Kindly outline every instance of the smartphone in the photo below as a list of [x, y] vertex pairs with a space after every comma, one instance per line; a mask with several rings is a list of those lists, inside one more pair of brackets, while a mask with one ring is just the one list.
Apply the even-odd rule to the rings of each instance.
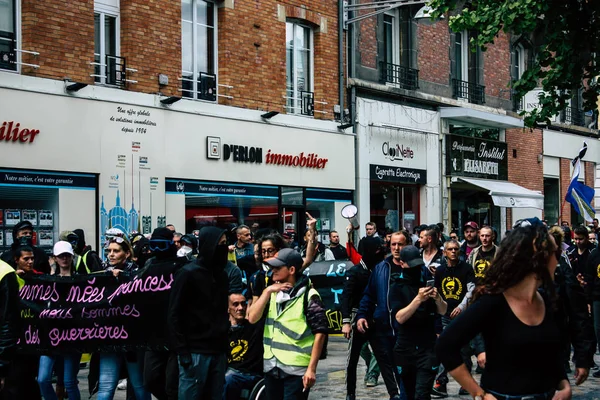
[[435, 280], [433, 279], [429, 280], [426, 283], [426, 287], [433, 287], [435, 282]]

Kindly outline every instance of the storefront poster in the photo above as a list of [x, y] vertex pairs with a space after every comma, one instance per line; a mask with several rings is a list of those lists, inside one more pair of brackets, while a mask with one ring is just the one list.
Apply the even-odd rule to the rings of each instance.
[[20, 222], [21, 220], [21, 210], [17, 209], [6, 209], [5, 212], [5, 220], [6, 218], [5, 226], [9, 227], [14, 226]]
[[463, 176], [483, 178], [487, 179], [508, 180], [508, 166], [507, 147], [506, 143], [477, 138], [454, 135], [447, 135], [446, 139], [447, 149], [446, 159], [447, 165], [447, 174], [454, 176]]
[[252, 196], [268, 197], [277, 198], [279, 194], [277, 186], [256, 185], [236, 184], [231, 184], [211, 182], [183, 180], [167, 179], [165, 183], [167, 193], [173, 193], [209, 195], [219, 195]]
[[382, 165], [378, 165], [370, 164], [370, 179], [373, 181], [380, 181], [400, 183], [425, 184], [427, 181], [427, 171], [425, 170], [400, 167], [394, 167]]
[[54, 235], [52, 230], [39, 230], [38, 233], [38, 240], [39, 246], [53, 246], [54, 242]]
[[37, 210], [33, 210], [29, 209], [27, 210], [23, 209], [22, 212], [23, 217], [23, 221], [29, 221], [35, 228], [38, 224], [38, 219]]
[[49, 210], [39, 210], [39, 226], [42, 227], [52, 227], [53, 225], [53, 212]]
[[5, 241], [5, 245], [6, 247], [10, 247], [13, 243], [13, 239], [12, 230], [10, 229], [6, 229], [4, 232]]

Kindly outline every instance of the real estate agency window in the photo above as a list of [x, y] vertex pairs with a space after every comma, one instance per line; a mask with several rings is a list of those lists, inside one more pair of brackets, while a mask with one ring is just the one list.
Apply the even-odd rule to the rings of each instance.
[[95, 30], [94, 43], [94, 67], [95, 65], [94, 77], [96, 83], [121, 86], [124, 82], [124, 60], [119, 56], [120, 52], [119, 45], [119, 20], [118, 15], [114, 15], [101, 11], [95, 11], [94, 18], [94, 26]]
[[216, 60], [216, 9], [213, 2], [202, 0], [182, 0], [182, 96], [188, 98], [212, 101], [217, 101], [217, 80], [215, 68]]
[[294, 21], [288, 21], [286, 24], [286, 108], [288, 113], [307, 115], [312, 116], [314, 112], [313, 107], [314, 102], [313, 83], [313, 33], [311, 28]]
[[17, 71], [17, 37], [17, 0], [0, 0], [0, 69], [13, 71]]

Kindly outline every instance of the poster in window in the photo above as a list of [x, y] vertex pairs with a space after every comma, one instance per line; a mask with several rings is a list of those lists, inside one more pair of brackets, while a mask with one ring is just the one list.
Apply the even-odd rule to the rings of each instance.
[[53, 212], [49, 210], [39, 210], [39, 226], [42, 227], [49, 227], [53, 226]]
[[10, 226], [14, 226], [20, 222], [21, 220], [21, 210], [17, 209], [6, 209], [5, 212], [5, 217], [6, 221], [5, 226], [9, 227]]
[[4, 231], [5, 242], [5, 246], [8, 247], [9, 247], [12, 245], [13, 241], [12, 230], [10, 229], [8, 229]]
[[328, 231], [331, 229], [330, 220], [329, 218], [325, 218], [321, 220], [321, 229], [324, 231]]
[[37, 210], [33, 210], [29, 209], [25, 210], [26, 209], [22, 210], [23, 221], [29, 221], [34, 227], [37, 226], [38, 222], [38, 214]]
[[4, 224], [4, 210], [0, 209], [0, 226], [3, 226]]
[[4, 246], [4, 231], [2, 230], [0, 230], [0, 247], [3, 246]]
[[53, 230], [41, 230], [39, 231], [38, 232], [39, 246], [53, 246], [54, 242]]

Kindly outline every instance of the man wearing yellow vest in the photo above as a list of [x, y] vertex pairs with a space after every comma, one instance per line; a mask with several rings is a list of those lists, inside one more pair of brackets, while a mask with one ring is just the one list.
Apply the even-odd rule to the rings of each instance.
[[310, 280], [299, 272], [303, 264], [303, 260], [300, 254], [293, 249], [281, 249], [274, 257], [263, 261], [272, 268], [272, 278], [275, 283], [265, 289], [256, 302], [248, 318], [251, 323], [257, 323], [265, 316], [264, 325], [264, 364], [266, 396], [268, 400], [288, 400], [307, 399], [311, 387], [315, 384], [317, 365], [327, 333], [328, 325], [323, 304], [317, 291], [311, 287]]

